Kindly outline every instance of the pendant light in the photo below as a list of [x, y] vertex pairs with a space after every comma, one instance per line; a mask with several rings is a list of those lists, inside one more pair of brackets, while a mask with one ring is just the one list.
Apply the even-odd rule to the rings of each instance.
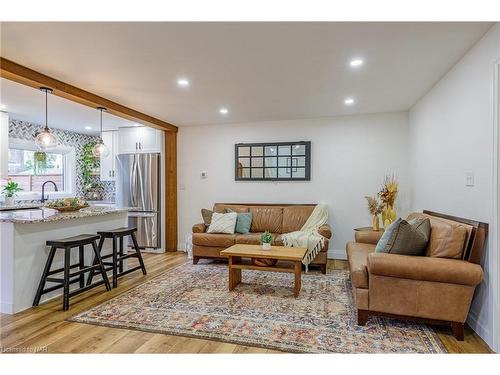
[[92, 152], [94, 157], [105, 157], [109, 155], [109, 149], [104, 143], [102, 139], [102, 119], [103, 111], [106, 111], [106, 108], [102, 107], [101, 107], [96, 108], [100, 111], [100, 138], [98, 143], [93, 147]]
[[35, 142], [41, 150], [46, 150], [55, 147], [57, 144], [57, 139], [55, 135], [51, 133], [48, 127], [48, 94], [53, 92], [53, 90], [49, 88], [45, 87], [41, 87], [40, 90], [45, 93], [45, 127], [42, 131], [37, 134], [35, 138]]

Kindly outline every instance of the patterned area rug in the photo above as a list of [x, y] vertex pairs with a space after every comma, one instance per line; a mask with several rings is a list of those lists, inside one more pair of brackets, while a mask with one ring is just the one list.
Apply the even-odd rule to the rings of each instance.
[[301, 295], [296, 299], [292, 296], [293, 274], [242, 270], [242, 283], [230, 293], [227, 288], [227, 266], [220, 264], [202, 264], [194, 265], [186, 263], [70, 319], [76, 322], [208, 339], [273, 349], [289, 352], [314, 353], [446, 353], [446, 349], [433, 331], [425, 325], [371, 317], [365, 327], [356, 325], [356, 312], [347, 271], [332, 270], [326, 275], [310, 273], [303, 274]]

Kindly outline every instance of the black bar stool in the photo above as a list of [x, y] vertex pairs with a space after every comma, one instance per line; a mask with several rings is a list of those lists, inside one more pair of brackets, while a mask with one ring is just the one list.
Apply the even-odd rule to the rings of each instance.
[[[106, 271], [112, 270], [112, 287], [116, 288], [118, 284], [117, 279], [119, 277], [135, 271], [141, 269], [143, 274], [147, 274], [145, 266], [140, 251], [135, 234], [137, 227], [123, 227], [107, 231], [99, 231], [100, 239], [98, 249], [99, 254], [101, 253], [105, 238], [112, 238], [112, 254], [101, 256]], [[133, 257], [138, 257], [139, 265], [123, 272], [123, 262], [125, 259]], [[123, 240], [125, 236], [130, 236], [132, 240], [135, 253], [128, 254], [124, 254], [124, 245]], [[87, 285], [90, 285], [96, 271], [91, 271], [87, 280]], [[108, 258], [113, 258], [110, 263], [103, 260]], [[94, 258], [94, 265], [96, 261], [96, 258]], [[119, 240], [119, 249], [117, 243]]]
[[[63, 287], [63, 310], [69, 310], [69, 298], [99, 285], [104, 284], [109, 292], [111, 288], [95, 241], [101, 237], [90, 234], [83, 234], [77, 236], [56, 240], [46, 241], [46, 245], [51, 247], [34, 300], [33, 306], [38, 306], [42, 295]], [[103, 279], [95, 284], [85, 286], [84, 272], [94, 272], [98, 269]], [[57, 249], [64, 249], [64, 267], [54, 270], [50, 270]], [[94, 253], [94, 262], [92, 266], [85, 266], [84, 261], [84, 245], [92, 245]], [[78, 263], [71, 265], [71, 249], [79, 247], [79, 256]], [[70, 285], [79, 281], [79, 289], [69, 292]], [[56, 278], [48, 276], [63, 272], [63, 278]], [[47, 282], [60, 284], [51, 287], [45, 288]], [[69, 271], [74, 268], [80, 269], [73, 273]]]

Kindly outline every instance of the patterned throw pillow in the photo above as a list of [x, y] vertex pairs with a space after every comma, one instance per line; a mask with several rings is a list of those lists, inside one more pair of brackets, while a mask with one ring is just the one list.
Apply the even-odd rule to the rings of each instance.
[[425, 251], [430, 238], [431, 227], [429, 218], [421, 219], [416, 219], [408, 221], [399, 218], [387, 228], [377, 244], [375, 251], [381, 253], [386, 253], [406, 255], [423, 255]]
[[[250, 232], [251, 225], [252, 221], [252, 213], [247, 212], [243, 212], [241, 213], [237, 213], [237, 219], [236, 223], [235, 232], [242, 234], [246, 234]], [[236, 212], [231, 209], [226, 207], [225, 212], [227, 213], [234, 212]]]
[[201, 214], [205, 225], [208, 226], [210, 225], [213, 213], [213, 211], [211, 210], [205, 209], [201, 209]]
[[206, 233], [215, 233], [230, 234], [234, 234], [237, 218], [237, 213], [233, 212], [234, 213], [216, 213], [214, 212], [212, 216], [210, 225]]

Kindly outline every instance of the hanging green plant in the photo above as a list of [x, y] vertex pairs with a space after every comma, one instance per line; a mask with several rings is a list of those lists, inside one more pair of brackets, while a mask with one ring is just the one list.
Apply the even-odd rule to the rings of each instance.
[[34, 173], [35, 175], [39, 175], [44, 173], [47, 169], [48, 167], [47, 160], [47, 156], [46, 152], [40, 151], [38, 151], [34, 153], [34, 167], [33, 165]]
[[87, 190], [91, 185], [91, 178], [93, 171], [99, 168], [99, 159], [95, 158], [92, 152], [94, 146], [97, 142], [89, 142], [83, 146], [83, 151], [82, 156], [80, 160], [81, 161], [81, 165], [83, 184], [84, 189]]

